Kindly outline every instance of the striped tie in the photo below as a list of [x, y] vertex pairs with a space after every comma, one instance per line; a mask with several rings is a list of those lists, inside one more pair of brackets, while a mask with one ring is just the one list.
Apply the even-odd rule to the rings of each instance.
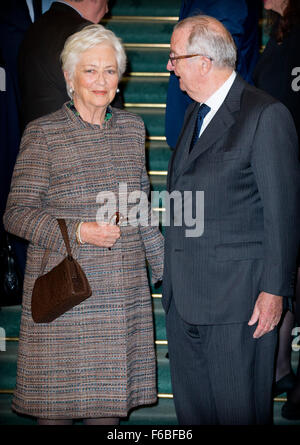
[[199, 137], [201, 126], [202, 128], [203, 121], [205, 117], [211, 109], [210, 107], [205, 104], [202, 104], [199, 108], [195, 124], [194, 132], [193, 135], [190, 148], [190, 152], [191, 152], [193, 148]]

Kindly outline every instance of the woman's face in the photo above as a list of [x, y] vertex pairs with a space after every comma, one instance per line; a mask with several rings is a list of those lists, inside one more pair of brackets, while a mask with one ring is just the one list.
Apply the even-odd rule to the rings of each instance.
[[283, 15], [283, 12], [288, 3], [288, 0], [263, 0], [264, 2], [264, 8], [267, 10], [271, 10], [276, 12], [280, 14], [281, 15]]
[[83, 52], [76, 66], [73, 79], [68, 82], [70, 86], [74, 91], [73, 97], [77, 105], [92, 109], [99, 108], [105, 108], [111, 103], [115, 96], [118, 85], [118, 68], [114, 49], [109, 46], [100, 44]]

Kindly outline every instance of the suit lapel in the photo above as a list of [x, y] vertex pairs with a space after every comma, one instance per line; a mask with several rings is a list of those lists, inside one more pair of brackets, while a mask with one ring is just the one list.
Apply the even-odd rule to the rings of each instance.
[[183, 153], [178, 160], [177, 168], [173, 168], [174, 174], [174, 179], [185, 172], [194, 160], [205, 152], [216, 142], [223, 137], [228, 130], [235, 122], [235, 118], [234, 113], [239, 110], [241, 97], [245, 82], [238, 74], [226, 98], [221, 106], [202, 134], [192, 150], [191, 154], [189, 154], [189, 149], [192, 135], [197, 112], [197, 103], [193, 107], [188, 121], [183, 129], [176, 153], [175, 158], [177, 157], [177, 151]]
[[186, 114], [181, 132], [180, 133], [177, 143], [170, 161], [169, 166], [167, 185], [167, 190], [170, 190], [171, 184], [173, 179], [177, 177], [185, 160], [186, 160], [189, 153], [189, 149], [190, 145], [198, 109], [200, 104], [194, 101], [188, 108]]
[[195, 145], [191, 153], [187, 159], [187, 164], [192, 162], [201, 154], [202, 154], [212, 146], [216, 142], [223, 137], [224, 133], [235, 123], [235, 119], [226, 105], [226, 103], [224, 102], [202, 134]]

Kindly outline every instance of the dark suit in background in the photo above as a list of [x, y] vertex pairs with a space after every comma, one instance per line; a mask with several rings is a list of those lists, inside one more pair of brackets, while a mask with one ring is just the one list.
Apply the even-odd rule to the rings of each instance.
[[[179, 16], [179, 20], [195, 15], [200, 14], [208, 15], [216, 18], [227, 28], [233, 37], [238, 51], [238, 55], [237, 70], [246, 81], [252, 83], [252, 73], [258, 58], [259, 50], [258, 28], [259, 8], [260, 0], [183, 0]], [[168, 87], [166, 112], [165, 121], [165, 130], [168, 145], [173, 148], [175, 147], [183, 122], [185, 112], [191, 101], [188, 95], [180, 90], [177, 76], [171, 73]]]
[[[275, 26], [268, 42], [255, 67], [253, 75], [254, 84], [259, 88], [265, 91], [285, 104], [290, 111], [294, 119], [299, 137], [300, 135], [300, 113], [299, 80], [300, 68], [293, 75], [292, 73], [295, 68], [300, 67], [300, 55], [299, 51], [300, 43], [300, 25], [294, 25], [288, 34], [286, 35], [281, 44], [278, 44], [275, 37], [277, 27]], [[295, 87], [292, 86], [295, 80]]]
[[85, 19], [74, 9], [66, 4], [54, 2], [48, 11], [46, 12], [30, 27], [20, 48], [19, 61], [19, 76], [22, 106], [22, 124], [23, 128], [32, 120], [57, 110], [61, 107], [63, 103], [69, 100], [60, 61], [60, 54], [67, 38], [82, 27], [92, 23]]
[[[4, 85], [4, 91], [0, 91], [0, 132], [1, 136], [0, 143], [0, 232], [1, 245], [3, 241], [5, 233], [2, 220], [10, 187], [11, 178], [17, 154], [19, 149], [20, 137], [20, 124], [19, 120], [20, 108], [20, 95], [18, 79], [17, 63], [19, 47], [27, 30], [32, 23], [27, 5], [25, 0], [11, 0], [0, 3], [0, 64], [2, 80]], [[13, 244], [14, 248], [20, 268], [24, 271], [26, 253], [25, 242], [10, 235], [10, 239]]]
[[[83, 27], [91, 24], [73, 8], [67, 4], [54, 2], [48, 11], [43, 14], [30, 28], [20, 48], [19, 63], [19, 71], [22, 105], [23, 127], [32, 120], [57, 110], [67, 101], [70, 99], [67, 93], [65, 81], [61, 66], [60, 55], [63, 49], [66, 39], [72, 34], [78, 31]], [[119, 94], [112, 105], [122, 108], [122, 101]], [[76, 1], [73, 6], [76, 8]]]

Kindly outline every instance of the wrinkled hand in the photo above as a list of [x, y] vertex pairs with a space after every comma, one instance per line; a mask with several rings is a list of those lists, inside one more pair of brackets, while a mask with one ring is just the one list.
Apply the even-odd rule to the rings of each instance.
[[261, 292], [258, 297], [251, 317], [248, 323], [249, 326], [253, 326], [257, 321], [258, 323], [257, 327], [253, 335], [253, 338], [258, 338], [271, 331], [279, 322], [281, 317], [283, 302], [282, 304], [283, 297], [267, 293], [268, 292]]
[[81, 225], [80, 232], [80, 236], [83, 242], [95, 245], [99, 247], [103, 247], [108, 248], [112, 247], [120, 237], [121, 234], [119, 226], [105, 223], [99, 224], [96, 222], [85, 222]]

